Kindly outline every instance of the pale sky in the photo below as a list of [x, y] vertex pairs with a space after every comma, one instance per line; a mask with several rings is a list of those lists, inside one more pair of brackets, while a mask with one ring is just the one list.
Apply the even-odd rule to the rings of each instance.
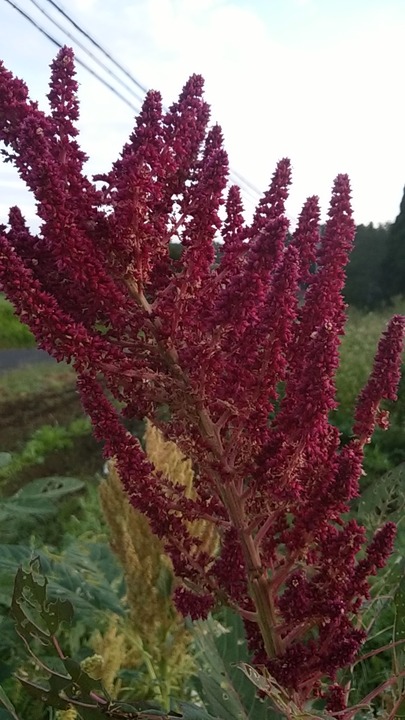
[[[403, 91], [405, 66], [405, 0], [68, 0], [61, 0], [60, 5], [144, 85], [161, 90], [166, 106], [175, 100], [190, 73], [201, 73], [206, 79], [206, 97], [212, 108], [212, 119], [222, 125], [231, 166], [262, 191], [267, 187], [277, 160], [287, 155], [293, 163], [293, 184], [288, 207], [289, 216], [296, 218], [307, 195], [318, 194], [325, 214], [333, 179], [338, 173], [347, 172], [351, 179], [356, 223], [392, 222], [397, 214], [405, 180], [405, 96]], [[127, 139], [133, 124], [133, 111], [79, 66], [81, 144], [91, 158], [87, 168], [89, 173], [107, 171]], [[0, 56], [8, 68], [27, 82], [33, 98], [45, 109], [49, 64], [58, 50], [5, 1], [0, 0]], [[0, 165], [0, 222], [5, 220], [9, 204], [19, 204], [34, 228], [34, 205], [12, 168]], [[12, 0], [61, 42], [75, 47], [75, 43], [53, 27], [30, 0]], [[72, 33], [78, 34], [46, 0], [35, 0]], [[77, 54], [96, 69], [97, 66], [79, 49]], [[245, 195], [247, 212], [252, 212], [252, 197]], [[119, 89], [115, 80], [98, 71]]]

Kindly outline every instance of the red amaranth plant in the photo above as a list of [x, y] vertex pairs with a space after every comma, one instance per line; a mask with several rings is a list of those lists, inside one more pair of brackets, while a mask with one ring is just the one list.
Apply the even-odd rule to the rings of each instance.
[[[29, 100], [25, 85], [0, 64], [0, 133], [6, 160], [13, 163], [36, 198], [41, 227], [38, 237], [31, 234], [18, 208], [12, 208], [0, 241], [0, 279], [4, 291], [41, 346], [59, 360], [71, 361], [77, 373], [80, 396], [108, 457], [115, 456], [122, 482], [133, 505], [147, 516], [155, 533], [164, 541], [179, 582], [174, 598], [180, 611], [193, 618], [204, 617], [221, 602], [229, 605], [242, 615], [256, 666], [266, 668], [300, 708], [319, 694], [327, 695], [331, 712], [344, 709], [346, 692], [335, 681], [337, 671], [353, 662], [365, 637], [358, 621], [360, 607], [369, 594], [369, 577], [384, 565], [394, 545], [395, 525], [387, 523], [367, 546], [364, 529], [354, 520], [344, 520], [350, 501], [358, 495], [364, 448], [377, 424], [387, 425], [387, 416], [378, 408], [383, 398], [396, 399], [405, 320], [395, 315], [380, 343], [372, 376], [359, 398], [352, 441], [343, 446], [329, 416], [336, 406], [334, 380], [345, 319], [342, 290], [355, 228], [351, 212], [349, 179], [341, 174], [335, 180], [325, 233], [319, 234], [319, 199], [312, 197], [305, 203], [295, 232], [289, 237], [285, 208], [291, 176], [289, 160], [281, 160], [250, 224], [245, 224], [239, 188], [228, 189], [228, 162], [219, 126], [208, 129], [209, 109], [203, 98], [203, 80], [193, 75], [175, 104], [165, 113], [158, 92], [148, 92], [132, 135], [110, 172], [91, 181], [82, 173], [85, 156], [76, 142], [78, 109], [72, 50], [63, 48], [52, 65], [49, 116]], [[165, 486], [121, 420], [125, 417], [148, 418], [192, 460], [196, 469], [196, 499], [185, 498], [178, 485]], [[216, 523], [222, 541], [215, 559], [196, 549], [189, 522], [201, 518]], [[170, 260], [169, 243], [177, 238], [184, 248], [179, 261]], [[219, 263], [214, 264], [214, 243], [222, 239]], [[162, 421], [161, 406], [169, 409], [169, 420]]]

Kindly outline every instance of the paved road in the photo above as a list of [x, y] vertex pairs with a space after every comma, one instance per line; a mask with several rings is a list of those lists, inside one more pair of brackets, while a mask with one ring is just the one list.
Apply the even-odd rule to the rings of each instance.
[[34, 348], [28, 349], [14, 349], [0, 350], [0, 373], [18, 368], [25, 365], [30, 365], [39, 363], [50, 362], [52, 363], [56, 361], [47, 353], [45, 351]]

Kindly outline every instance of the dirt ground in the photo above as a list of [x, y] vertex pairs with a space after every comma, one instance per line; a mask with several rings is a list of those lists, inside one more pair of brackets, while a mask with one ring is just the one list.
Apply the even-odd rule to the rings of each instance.
[[75, 386], [69, 386], [63, 389], [59, 388], [12, 399], [0, 402], [0, 441], [2, 450], [12, 451], [21, 446], [21, 442], [27, 439], [34, 430], [46, 424], [56, 424], [65, 425], [75, 418], [83, 414]]
[[[74, 384], [63, 388], [50, 389], [45, 392], [31, 394], [0, 402], [0, 450], [10, 452], [21, 450], [34, 431], [44, 425], [57, 425], [66, 426], [75, 419], [83, 416], [83, 411]], [[44, 463], [24, 467], [22, 478], [17, 475], [7, 484], [7, 494], [14, 492], [20, 487], [33, 479], [55, 475], [68, 476], [75, 476], [91, 478], [102, 471], [104, 461], [101, 446], [89, 433], [72, 439], [73, 446], [69, 449], [53, 451], [46, 456]]]

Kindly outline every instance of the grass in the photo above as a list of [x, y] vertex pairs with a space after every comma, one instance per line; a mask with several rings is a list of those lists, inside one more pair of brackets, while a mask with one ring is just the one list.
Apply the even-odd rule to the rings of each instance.
[[49, 391], [55, 391], [59, 389], [64, 389], [68, 386], [73, 386], [75, 381], [75, 374], [72, 368], [64, 363], [57, 364], [39, 363], [38, 364], [25, 366], [17, 369], [0, 373], [0, 403], [14, 399], [23, 399], [26, 397], [34, 395], [40, 395]]
[[35, 347], [35, 340], [29, 329], [21, 323], [14, 313], [13, 307], [5, 298], [0, 296], [0, 349], [25, 348]]

